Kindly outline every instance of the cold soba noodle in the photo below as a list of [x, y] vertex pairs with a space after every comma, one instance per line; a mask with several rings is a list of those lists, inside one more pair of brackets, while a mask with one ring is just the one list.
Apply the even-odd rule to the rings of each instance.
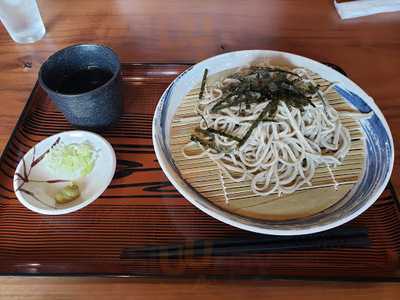
[[[263, 196], [275, 193], [279, 195], [292, 193], [305, 186], [309, 186], [318, 166], [327, 166], [336, 189], [340, 183], [335, 178], [332, 169], [341, 164], [351, 148], [351, 138], [348, 129], [341, 123], [338, 113], [325, 98], [325, 94], [331, 90], [334, 84], [330, 85], [322, 90], [311, 78], [308, 71], [302, 68], [296, 68], [291, 70], [268, 66], [266, 67], [246, 67], [210, 86], [203, 83], [196, 109], [201, 118], [189, 141], [182, 149], [185, 158], [196, 158], [207, 157], [215, 162], [223, 173], [236, 182], [251, 180], [251, 192]], [[202, 152], [193, 154], [192, 147], [200, 147]], [[351, 113], [354, 118], [365, 117], [366, 115]]]

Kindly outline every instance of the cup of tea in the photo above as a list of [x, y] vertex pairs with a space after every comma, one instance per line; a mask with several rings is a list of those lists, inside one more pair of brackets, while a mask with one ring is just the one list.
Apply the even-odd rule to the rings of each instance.
[[49, 57], [39, 70], [39, 83], [73, 127], [88, 129], [104, 129], [110, 126], [118, 120], [122, 111], [122, 103], [120, 83], [121, 79], [120, 73], [121, 67], [118, 57], [112, 49], [103, 45], [91, 44], [79, 44], [62, 49]]

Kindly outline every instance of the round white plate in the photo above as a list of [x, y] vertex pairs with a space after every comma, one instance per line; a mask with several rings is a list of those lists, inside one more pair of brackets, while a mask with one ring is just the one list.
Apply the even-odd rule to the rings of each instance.
[[[13, 181], [14, 190], [18, 199], [24, 206], [33, 211], [38, 213], [50, 215], [58, 215], [70, 213], [78, 210], [88, 205], [98, 198], [110, 184], [116, 169], [116, 160], [115, 153], [109, 142], [99, 135], [91, 132], [78, 130], [63, 132], [49, 137], [37, 144], [26, 153], [17, 166]], [[88, 142], [94, 147], [97, 153], [97, 158], [93, 169], [87, 176], [73, 180], [78, 184], [81, 193], [80, 197], [73, 201], [65, 204], [59, 204], [55, 205], [54, 197], [55, 193], [69, 183], [61, 182], [55, 183], [33, 182], [36, 181], [43, 181], [63, 179], [50, 174], [45, 164], [44, 159], [32, 167], [30, 174], [29, 171], [33, 158], [35, 152], [35, 159], [47, 151], [58, 139], [65, 144]], [[24, 182], [16, 174], [24, 174], [24, 164], [29, 177], [29, 182], [23, 185], [22, 190], [17, 188]]]
[[[345, 223], [353, 219], [363, 212], [376, 201], [388, 183], [393, 166], [394, 154], [392, 134], [383, 115], [373, 100], [356, 84], [342, 74], [327, 66], [308, 58], [280, 51], [250, 50], [225, 53], [205, 60], [188, 69], [176, 78], [161, 96], [153, 118], [153, 142], [158, 161], [168, 178], [182, 195], [195, 206], [211, 216], [225, 223], [247, 230], [265, 234], [284, 235], [293, 235], [308, 234], [330, 229]], [[251, 64], [260, 60], [264, 62], [267, 58], [272, 65], [285, 66], [297, 66], [306, 68], [317, 73], [323, 78], [332, 82], [338, 82], [336, 89], [338, 93], [361, 112], [368, 112], [373, 111], [373, 116], [369, 119], [361, 121], [361, 126], [365, 134], [366, 150], [365, 170], [363, 176], [350, 192], [341, 201], [324, 211], [311, 217], [288, 221], [263, 221], [245, 217], [228, 212], [218, 207], [206, 199], [192, 187], [181, 177], [172, 157], [170, 149], [170, 126], [175, 112], [186, 94], [197, 84], [201, 82], [204, 70], [208, 69], [210, 75], [229, 69]]]

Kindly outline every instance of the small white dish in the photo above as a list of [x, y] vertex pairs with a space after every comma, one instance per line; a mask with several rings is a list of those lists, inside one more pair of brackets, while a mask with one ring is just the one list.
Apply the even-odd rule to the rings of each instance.
[[[14, 174], [13, 184], [14, 190], [18, 200], [26, 207], [35, 212], [48, 215], [58, 215], [70, 213], [78, 210], [88, 205], [98, 198], [103, 193], [110, 183], [114, 175], [116, 167], [116, 157], [113, 149], [109, 142], [99, 135], [91, 132], [78, 130], [63, 132], [49, 137], [37, 144], [26, 153], [19, 163]], [[54, 194], [68, 184], [67, 182], [46, 183], [37, 181], [59, 180], [67, 178], [55, 178], [49, 171], [45, 164], [45, 159], [41, 160], [31, 168], [34, 155], [36, 159], [50, 148], [58, 139], [65, 144], [89, 142], [93, 146], [97, 153], [97, 157], [92, 171], [87, 175], [74, 180], [78, 185], [81, 195], [75, 200], [71, 202], [63, 204], [55, 204]], [[30, 181], [25, 183], [18, 174], [25, 176], [24, 167]], [[24, 183], [22, 190], [18, 188]]]

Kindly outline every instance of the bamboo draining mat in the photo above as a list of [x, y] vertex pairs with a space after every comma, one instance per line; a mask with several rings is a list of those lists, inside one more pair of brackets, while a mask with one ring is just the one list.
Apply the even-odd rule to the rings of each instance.
[[[336, 191], [334, 187], [334, 182], [328, 169], [325, 165], [317, 168], [313, 178], [311, 187], [307, 186], [302, 187], [299, 192], [278, 197], [277, 193], [266, 196], [258, 196], [251, 191], [251, 180], [236, 182], [220, 171], [216, 163], [207, 157], [199, 158], [188, 158], [183, 155], [182, 148], [190, 141], [190, 137], [199, 123], [200, 117], [196, 111], [200, 89], [198, 85], [185, 96], [174, 117], [171, 128], [171, 142], [172, 155], [177, 166], [184, 179], [207, 199], [225, 210], [244, 216], [265, 220], [285, 220], [308, 216], [324, 210], [343, 198], [352, 188], [362, 173], [364, 162], [364, 140], [362, 131], [358, 122], [349, 117], [341, 117], [342, 124], [349, 130], [351, 137], [351, 148], [343, 163], [335, 168], [331, 168], [336, 180], [340, 185]], [[333, 89], [325, 95], [330, 104], [338, 111], [355, 111], [352, 107]], [[227, 76], [234, 71], [225, 71], [208, 77], [207, 85], [211, 89], [216, 80]], [[329, 86], [329, 82], [320, 78], [317, 74], [313, 74], [312, 79], [321, 86], [321, 90], [325, 90]], [[190, 149], [189, 154], [201, 154], [201, 148], [197, 146]], [[313, 99], [313, 103], [320, 104], [320, 99]]]
[[151, 277], [198, 278], [213, 276], [224, 278], [285, 278], [342, 279], [395, 280], [399, 278], [398, 266], [400, 246], [400, 213], [393, 190], [389, 186], [376, 203], [351, 224], [368, 227], [371, 248], [361, 249], [344, 248], [340, 249], [300, 251], [228, 256], [157, 260], [136, 259], [120, 260], [120, 252], [125, 247], [142, 247], [148, 245], [158, 245], [190, 243], [197, 239], [214, 239], [236, 237], [248, 238], [253, 234], [222, 223], [201, 212], [180, 195], [169, 182], [158, 165], [152, 145], [151, 126], [154, 109], [161, 94], [171, 81], [189, 65], [171, 64], [124, 64], [123, 69], [123, 81], [124, 113], [118, 125], [101, 134], [114, 146], [117, 157], [117, 171], [111, 185], [101, 197], [89, 206], [72, 214], [60, 216], [46, 216], [33, 213], [21, 205], [15, 197], [12, 187], [12, 177], [17, 163], [24, 153], [37, 142], [48, 136], [71, 128], [62, 115], [52, 104], [40, 88], [35, 87], [24, 111], [0, 160], [0, 274], [57, 275], [130, 275]]

